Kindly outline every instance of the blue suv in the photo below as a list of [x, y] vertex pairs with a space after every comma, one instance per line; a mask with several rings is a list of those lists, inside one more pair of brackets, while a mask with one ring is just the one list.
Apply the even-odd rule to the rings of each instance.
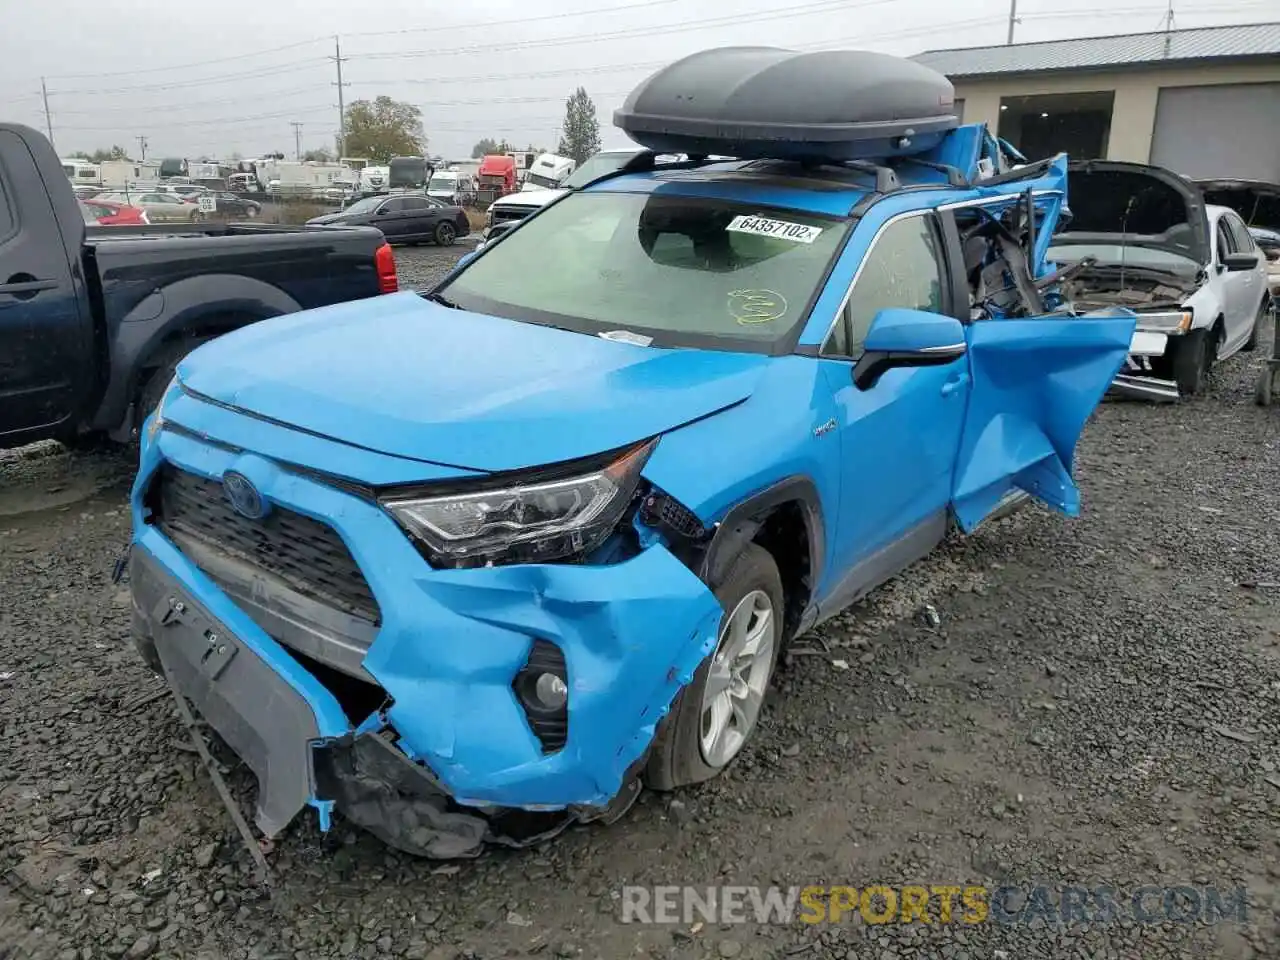
[[575, 822], [616, 819], [646, 784], [666, 791], [722, 772], [751, 739], [782, 648], [933, 549], [953, 525], [966, 532], [1029, 495], [1070, 516], [1080, 508], [1071, 465], [1078, 435], [1125, 359], [1135, 327], [1132, 313], [1078, 315], [1054, 295], [1054, 268], [1043, 259], [1067, 190], [1065, 157], [1013, 168], [984, 128], [950, 122], [913, 153], [874, 160], [769, 158], [710, 161], [682, 142], [654, 145], [692, 158], [663, 166], [650, 153], [541, 209], [425, 294], [407, 293], [279, 317], [214, 340], [186, 357], [145, 430], [133, 500], [132, 589], [139, 646], [258, 775], [257, 826], [271, 836], [311, 804], [326, 830], [332, 808], [397, 847], [427, 857], [473, 856], [488, 841], [521, 846]]

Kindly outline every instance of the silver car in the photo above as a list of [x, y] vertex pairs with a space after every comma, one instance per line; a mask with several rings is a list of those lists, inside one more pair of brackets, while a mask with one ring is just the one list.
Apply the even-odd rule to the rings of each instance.
[[99, 196], [94, 199], [126, 204], [143, 209], [152, 223], [171, 222], [195, 222], [205, 218], [195, 203], [185, 202], [174, 195], [158, 192], [118, 192]]

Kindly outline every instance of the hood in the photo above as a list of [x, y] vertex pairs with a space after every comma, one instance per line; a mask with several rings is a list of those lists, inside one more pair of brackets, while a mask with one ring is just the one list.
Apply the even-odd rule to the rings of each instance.
[[570, 191], [563, 189], [534, 188], [508, 195], [493, 202], [490, 206], [502, 209], [509, 209], [514, 208], [531, 210], [538, 209]]
[[1167, 170], [1142, 164], [1113, 161], [1082, 161], [1069, 164], [1067, 201], [1071, 216], [1054, 238], [1055, 244], [1074, 243], [1124, 243], [1169, 251], [1205, 264], [1210, 260], [1209, 231], [1203, 198], [1193, 183]]
[[1272, 230], [1280, 230], [1280, 184], [1236, 179], [1196, 180], [1196, 183], [1208, 204], [1230, 208], [1240, 215], [1248, 226]]
[[356, 446], [406, 458], [483, 471], [503, 471], [559, 462], [596, 454], [654, 436], [747, 399], [769, 360], [768, 356], [706, 351], [655, 349], [447, 308], [408, 291], [299, 313], [251, 325], [207, 343], [179, 364], [179, 378], [185, 387], [214, 401]]

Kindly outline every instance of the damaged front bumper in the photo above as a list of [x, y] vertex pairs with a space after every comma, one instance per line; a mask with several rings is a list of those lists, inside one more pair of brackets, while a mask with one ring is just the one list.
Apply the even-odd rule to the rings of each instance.
[[1178, 338], [1184, 334], [1190, 323], [1190, 315], [1179, 312], [1165, 316], [1139, 315], [1139, 324], [1133, 335], [1129, 353], [1124, 366], [1114, 379], [1110, 392], [1115, 395], [1168, 402], [1177, 401], [1180, 395], [1177, 385], [1173, 380], [1157, 375], [1155, 361], [1166, 356]]
[[[663, 715], [714, 645], [721, 611], [713, 593], [659, 542], [613, 565], [535, 564], [455, 570], [432, 569], [382, 507], [341, 486], [184, 430], [166, 429], [144, 439], [141, 469], [133, 492], [134, 530], [131, 576], [137, 638], [146, 658], [167, 668], [183, 694], [254, 772], [259, 784], [256, 823], [268, 837], [278, 833], [309, 803], [327, 830], [333, 807], [397, 848], [430, 857], [472, 857], [486, 841], [522, 844], [554, 833], [569, 823], [616, 817], [628, 807], [638, 788], [636, 775]], [[297, 568], [284, 579], [255, 567], [254, 551], [235, 539], [222, 558], [217, 540], [157, 524], [148, 494], [165, 469], [211, 484], [230, 470], [248, 478], [274, 510], [334, 530], [376, 599], [377, 615], [364, 637], [346, 628], [353, 617], [298, 593]], [[539, 734], [516, 681], [547, 650], [565, 675], [567, 724], [554, 742]], [[298, 525], [291, 536], [312, 535]]]

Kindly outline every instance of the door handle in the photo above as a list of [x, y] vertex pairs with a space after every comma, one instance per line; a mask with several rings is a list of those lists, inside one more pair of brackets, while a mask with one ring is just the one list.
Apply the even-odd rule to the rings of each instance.
[[28, 274], [14, 274], [4, 284], [0, 284], [0, 294], [8, 294], [16, 296], [23, 295], [33, 295], [42, 291], [57, 288], [58, 284], [57, 280], [42, 280], [36, 279]]
[[956, 376], [944, 383], [941, 389], [942, 396], [948, 396], [952, 394], [969, 382], [969, 376], [966, 372]]

